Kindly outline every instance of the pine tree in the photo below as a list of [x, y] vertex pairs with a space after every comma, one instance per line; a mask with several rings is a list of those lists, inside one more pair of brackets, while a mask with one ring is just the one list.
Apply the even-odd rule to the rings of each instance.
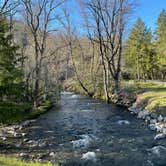
[[158, 56], [158, 59], [160, 67], [159, 73], [160, 71], [163, 79], [165, 74], [166, 75], [165, 71], [166, 69], [166, 11], [164, 10], [162, 10], [159, 16], [157, 21], [156, 36], [156, 44]]
[[18, 99], [22, 92], [22, 72], [19, 68], [18, 64], [17, 63], [17, 51], [18, 47], [12, 42], [13, 37], [12, 36], [9, 32], [9, 26], [7, 22], [7, 19], [5, 18], [1, 15], [0, 18], [0, 93], [1, 101], [12, 99], [11, 100], [15, 99], [14, 100]]
[[152, 35], [150, 29], [147, 28], [144, 23], [140, 18], [138, 18], [132, 29], [128, 39], [127, 38], [125, 53], [125, 59], [126, 67], [129, 68], [130, 72], [134, 78], [141, 79], [141, 78], [145, 79], [149, 76], [147, 76], [148, 70], [152, 67], [148, 67], [150, 66], [149, 61], [151, 54], [151, 50], [150, 52], [151, 46]]

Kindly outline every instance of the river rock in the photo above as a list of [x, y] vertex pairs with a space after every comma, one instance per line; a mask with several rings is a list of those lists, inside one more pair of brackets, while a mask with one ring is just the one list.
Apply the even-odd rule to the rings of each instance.
[[30, 140], [28, 138], [24, 138], [23, 141], [24, 142], [28, 142]]
[[22, 144], [22, 142], [18, 143], [17, 144], [16, 142], [15, 147], [20, 148]]
[[161, 122], [155, 124], [156, 126], [157, 132], [162, 132], [164, 127], [164, 123], [159, 123]]
[[55, 152], [50, 152], [49, 155], [50, 157], [55, 158], [56, 155]]
[[166, 154], [165, 156], [166, 152], [166, 148], [163, 146], [156, 146], [152, 148], [147, 150], [149, 153], [149, 157], [148, 157], [151, 162], [152, 160], [153, 165], [155, 166], [164, 165], [162, 166], [166, 165]]
[[20, 153], [19, 156], [23, 159], [28, 159], [29, 158], [29, 154], [25, 153]]
[[150, 115], [153, 119], [157, 119], [158, 117], [156, 113], [151, 113]]
[[132, 113], [139, 114], [137, 113], [141, 110], [136, 108], [136, 107], [129, 107], [128, 110]]
[[88, 135], [82, 134], [84, 135], [80, 135], [81, 139], [75, 140], [70, 142], [72, 143], [74, 148], [80, 148], [81, 147], [86, 148], [92, 143], [96, 140], [98, 139], [93, 135]]
[[96, 162], [97, 158], [96, 157], [96, 153], [94, 152], [88, 152], [82, 155], [82, 159], [86, 160], [90, 160], [94, 162]]
[[131, 123], [129, 121], [125, 120], [119, 120], [118, 123], [120, 125], [124, 125], [122, 124], [126, 125], [129, 125]]
[[2, 140], [5, 141], [8, 139], [5, 137], [1, 137]]
[[162, 119], [164, 119], [162, 115], [159, 115], [158, 120], [160, 122], [164, 120]]
[[166, 122], [166, 118], [165, 116], [163, 120], [164, 122], [165, 124]]
[[38, 146], [38, 142], [33, 140], [29, 140], [27, 143], [29, 147], [34, 148], [32, 147], [37, 147]]
[[24, 127], [26, 127], [30, 125], [30, 124], [35, 122], [37, 120], [27, 120], [23, 122], [20, 124]]
[[164, 127], [162, 132], [164, 132], [162, 133], [166, 135], [166, 128]]
[[39, 153], [38, 155], [37, 153], [37, 158], [39, 159], [43, 159], [45, 156], [45, 154], [43, 154]]
[[151, 119], [151, 117], [150, 116], [146, 116], [145, 120], [148, 121], [152, 120]]
[[165, 154], [166, 152], [166, 148], [163, 146], [159, 146], [161, 145], [157, 146], [152, 147], [154, 148], [148, 149], [147, 150], [148, 152], [152, 152], [151, 153], [156, 155], [159, 156], [163, 153]]
[[138, 118], [146, 119], [144, 118], [149, 115], [149, 112], [144, 110], [142, 112], [141, 110], [138, 114]]
[[23, 136], [21, 135], [23, 134], [17, 133], [15, 132], [13, 135], [13, 136], [18, 138]]
[[149, 124], [149, 126], [150, 130], [155, 131], [156, 129], [156, 125], [154, 124]]
[[154, 138], [154, 140], [157, 140], [165, 138], [165, 134], [161, 133], [159, 134], [157, 134]]
[[41, 142], [37, 145], [40, 147], [45, 147], [49, 144], [48, 143], [47, 141], [42, 141], [44, 142]]
[[27, 134], [28, 133], [21, 133], [22, 137], [25, 137]]
[[151, 119], [150, 122], [150, 124], [156, 124], [157, 122], [157, 120], [155, 119]]

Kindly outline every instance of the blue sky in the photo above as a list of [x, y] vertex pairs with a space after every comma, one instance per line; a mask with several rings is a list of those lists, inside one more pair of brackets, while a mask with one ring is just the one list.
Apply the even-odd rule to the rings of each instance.
[[[131, 24], [133, 24], [136, 20], [139, 16], [151, 30], [154, 30], [155, 28], [156, 21], [158, 16], [162, 9], [166, 9], [166, 0], [137, 0], [135, 1], [137, 5], [136, 5], [135, 9], [131, 18]], [[69, 0], [66, 6], [69, 10], [70, 12], [71, 10], [71, 15], [72, 19], [77, 26], [77, 29], [81, 31], [82, 21], [81, 21], [79, 16], [77, 12], [79, 11], [79, 7], [78, 3], [75, 3], [79, 0]]]
[[157, 18], [162, 9], [165, 9], [166, 11], [166, 0], [137, 0], [138, 5], [137, 6], [134, 12], [134, 13], [132, 21], [133, 22], [135, 21], [137, 17], [139, 17], [144, 21], [147, 26], [153, 30], [155, 29], [155, 26]]

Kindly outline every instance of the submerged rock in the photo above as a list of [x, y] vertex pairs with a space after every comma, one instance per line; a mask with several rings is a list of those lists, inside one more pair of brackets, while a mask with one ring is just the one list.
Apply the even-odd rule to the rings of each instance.
[[71, 143], [72, 143], [74, 148], [78, 148], [82, 147], [86, 148], [93, 142], [97, 139], [95, 136], [91, 135], [81, 135], [80, 137], [82, 138], [74, 141], [71, 141]]
[[129, 125], [131, 123], [127, 120], [119, 120], [118, 123], [120, 125], [124, 125], [122, 124], [126, 125]]
[[147, 149], [147, 150], [149, 153], [149, 160], [152, 161], [153, 165], [164, 165], [162, 166], [166, 165], [166, 154], [165, 156], [166, 152], [166, 148], [163, 146], [156, 146], [150, 149]]
[[149, 126], [150, 130], [155, 131], [156, 129], [156, 125], [154, 124], [149, 124]]
[[95, 110], [90, 109], [83, 109], [80, 111], [85, 112], [91, 112]]
[[90, 160], [94, 162], [96, 162], [97, 158], [96, 157], [96, 153], [94, 152], [88, 152], [82, 155], [82, 159], [86, 160]]
[[162, 139], [166, 137], [166, 135], [162, 133], [158, 134], [154, 137], [154, 140], [157, 140]]
[[159, 146], [161, 145], [157, 146], [152, 147], [154, 148], [148, 149], [147, 150], [147, 151], [152, 153], [158, 156], [160, 156], [163, 152], [166, 153], [166, 148], [163, 146]]

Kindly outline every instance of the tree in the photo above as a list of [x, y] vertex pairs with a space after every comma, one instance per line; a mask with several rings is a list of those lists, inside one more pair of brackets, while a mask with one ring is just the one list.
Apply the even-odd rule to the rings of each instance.
[[119, 86], [121, 67], [122, 52], [122, 48], [123, 36], [125, 28], [127, 15], [128, 15], [131, 10], [132, 4], [127, 0], [102, 0], [104, 1], [96, 0], [90, 0], [85, 4], [87, 8], [88, 14], [86, 17], [88, 20], [88, 26], [90, 27], [89, 36], [89, 37], [93, 42], [97, 43], [100, 51], [100, 55], [103, 67], [103, 71], [105, 88], [105, 92], [107, 101], [109, 101], [109, 88], [110, 90], [108, 78], [112, 78], [114, 83], [113, 90], [114, 94], [118, 92], [120, 88]]
[[12, 42], [12, 36], [9, 32], [10, 27], [9, 26], [6, 19], [4, 17], [0, 17], [0, 89], [1, 99], [2, 101], [11, 99], [16, 100], [17, 100], [21, 98], [17, 95], [22, 95], [23, 79], [22, 71], [19, 67], [17, 59], [18, 58], [17, 53], [17, 51], [18, 47], [14, 44]]
[[40, 87], [43, 86], [40, 84], [41, 80], [41, 71], [43, 60], [45, 57], [46, 49], [47, 45], [47, 41], [49, 34], [56, 29], [52, 29], [53, 22], [57, 19], [56, 9], [65, 1], [63, 0], [38, 0], [37, 3], [33, 0], [22, 0], [23, 5], [25, 10], [25, 15], [27, 24], [33, 37], [34, 47], [34, 60], [35, 62], [33, 71], [34, 75], [34, 88], [33, 95], [34, 107], [38, 107], [40, 103], [40, 99], [43, 92], [44, 87]]
[[138, 18], [132, 29], [130, 34], [127, 40], [126, 45], [125, 54], [125, 58], [126, 68], [128, 68], [130, 73], [132, 74], [134, 78], [141, 79], [146, 79], [148, 76], [148, 72], [151, 72], [149, 71], [152, 67], [150, 66], [153, 66], [152, 61], [153, 63], [152, 58], [154, 59], [155, 58], [154, 53], [154, 51], [152, 51], [152, 35], [150, 29], [147, 28], [144, 23], [140, 18]]
[[13, 10], [19, 5], [19, 1], [17, 0], [1, 0], [0, 3], [0, 13], [4, 15], [8, 15], [9, 13], [9, 15], [13, 14], [14, 11], [14, 13], [17, 11]]
[[164, 69], [165, 71], [166, 57], [166, 11], [164, 10], [162, 10], [159, 16], [157, 21], [156, 36], [156, 43], [158, 58], [160, 66], [161, 77], [164, 79], [165, 75], [164, 77], [165, 74]]
[[[83, 71], [85, 71], [87, 66], [88, 66], [89, 62], [86, 62], [86, 60], [84, 59], [89, 58], [85, 55], [85, 51], [83, 47], [81, 42], [81, 38], [78, 37], [76, 33], [76, 29], [73, 25], [70, 19], [70, 16], [66, 10], [64, 10], [64, 13], [65, 19], [61, 20], [61, 19], [59, 20], [63, 27], [64, 33], [63, 31], [62, 40], [65, 44], [66, 42], [67, 58], [68, 64], [70, 59], [71, 60], [74, 72], [77, 80], [80, 86], [85, 92], [85, 93], [91, 97], [93, 97], [94, 93], [94, 89], [90, 88], [86, 85], [86, 81], [90, 81], [92, 76], [88, 73], [90, 75], [88, 79], [86, 79], [87, 73]], [[79, 58], [77, 58], [77, 63], [75, 54], [77, 54]], [[80, 75], [79, 69], [80, 70], [82, 71]], [[86, 42], [88, 42], [90, 41], [87, 41], [85, 38]], [[79, 62], [79, 68], [78, 65], [77, 65]], [[85, 68], [85, 63], [86, 63], [86, 67]], [[82, 40], [83, 42], [83, 37]]]

